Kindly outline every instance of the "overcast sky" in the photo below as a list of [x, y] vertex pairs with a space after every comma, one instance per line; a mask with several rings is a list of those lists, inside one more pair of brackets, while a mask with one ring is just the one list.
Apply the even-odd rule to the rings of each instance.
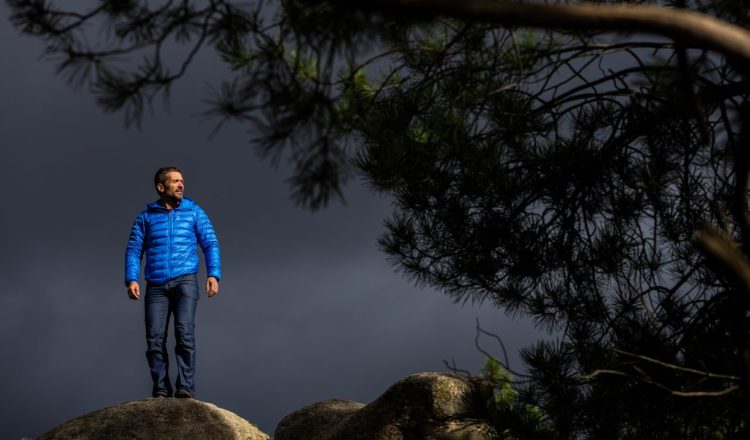
[[[335, 204], [317, 214], [304, 211], [290, 202], [286, 168], [275, 169], [258, 159], [248, 144], [253, 135], [246, 127], [229, 125], [209, 140], [213, 124], [199, 120], [208, 83], [217, 83], [223, 70], [210, 51], [198, 58], [187, 76], [174, 88], [169, 113], [158, 106], [140, 131], [124, 127], [122, 115], [103, 114], [87, 91], [74, 91], [54, 74], [54, 63], [40, 58], [42, 47], [38, 41], [20, 35], [9, 25], [7, 5], [0, 2], [0, 166], [0, 229], [3, 233], [0, 259], [0, 439], [36, 436], [70, 419], [107, 406], [149, 397], [151, 388], [146, 360], [142, 302], [128, 301], [123, 282], [124, 251], [131, 224], [144, 205], [156, 198], [151, 179], [159, 166], [174, 165], [183, 168], [187, 195], [199, 203], [211, 217], [221, 244], [223, 277], [218, 297], [200, 299], [197, 318], [197, 397], [234, 412], [271, 434], [282, 417], [303, 406], [333, 397], [369, 403], [401, 377], [420, 371], [447, 371], [442, 361], [454, 359], [458, 366], [476, 373], [483, 359], [474, 347], [475, 318], [488, 330], [500, 334], [512, 351], [536, 338], [528, 323], [510, 320], [492, 306], [454, 305], [449, 298], [429, 288], [419, 289], [392, 268], [375, 244], [390, 209], [389, 200], [372, 193], [354, 181], [346, 188], [347, 206]], [[485, 347], [500, 354], [488, 339]]]

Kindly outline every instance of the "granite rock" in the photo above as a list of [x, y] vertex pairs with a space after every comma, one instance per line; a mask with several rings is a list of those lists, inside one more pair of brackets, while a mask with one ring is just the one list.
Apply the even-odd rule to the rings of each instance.
[[193, 399], [156, 398], [127, 402], [92, 412], [69, 421], [42, 435], [38, 440], [60, 440], [64, 439], [91, 440], [107, 439], [112, 440], [124, 439], [137, 440], [157, 439], [168, 440], [176, 439], [227, 440], [270, 440], [269, 436], [244, 419], [231, 412], [211, 404]]

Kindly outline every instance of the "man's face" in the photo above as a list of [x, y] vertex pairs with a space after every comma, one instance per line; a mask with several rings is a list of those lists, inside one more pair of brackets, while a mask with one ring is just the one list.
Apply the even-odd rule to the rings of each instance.
[[174, 171], [167, 173], [164, 184], [158, 183], [157, 188], [162, 197], [175, 200], [182, 200], [184, 191], [184, 180], [180, 172]]

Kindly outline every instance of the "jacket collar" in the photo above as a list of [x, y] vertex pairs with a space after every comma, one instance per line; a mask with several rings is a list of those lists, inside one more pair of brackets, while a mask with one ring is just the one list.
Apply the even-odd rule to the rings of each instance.
[[[183, 197], [181, 203], [174, 210], [183, 210], [188, 209], [195, 204], [192, 200], [187, 197]], [[167, 211], [166, 207], [165, 207], [159, 203], [159, 199], [153, 202], [146, 205], [148, 210], [163, 211]]]

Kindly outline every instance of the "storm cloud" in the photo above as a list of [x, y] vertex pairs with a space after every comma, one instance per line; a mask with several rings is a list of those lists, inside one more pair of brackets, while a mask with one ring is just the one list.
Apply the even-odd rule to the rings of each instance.
[[[123, 283], [124, 250], [130, 226], [139, 210], [156, 198], [152, 183], [153, 173], [159, 166], [174, 165], [183, 168], [187, 195], [201, 204], [213, 221], [221, 244], [223, 276], [220, 293], [214, 298], [200, 297], [197, 320], [197, 398], [228, 408], [271, 434], [281, 417], [314, 401], [333, 398], [370, 402], [395, 381], [416, 371], [446, 371], [443, 361], [453, 359], [459, 367], [477, 372], [483, 357], [474, 347], [475, 319], [479, 318], [485, 328], [502, 336], [512, 352], [538, 337], [527, 322], [512, 321], [490, 305], [460, 305], [430, 288], [420, 289], [393, 269], [375, 243], [390, 209], [389, 200], [369, 191], [355, 179], [345, 188], [346, 205], [336, 203], [314, 214], [294, 206], [284, 182], [291, 172], [283, 161], [277, 170], [257, 157], [249, 143], [253, 135], [242, 125], [228, 125], [209, 139], [214, 122], [202, 122], [200, 118], [208, 82], [216, 82], [224, 69], [209, 51], [198, 58], [186, 77], [175, 86], [168, 112], [158, 104], [140, 129], [126, 129], [121, 115], [104, 114], [87, 91], [75, 91], [54, 74], [54, 63], [40, 58], [41, 43], [18, 34], [7, 21], [7, 5], [1, 3], [0, 50], [4, 57], [0, 85], [0, 185], [2, 248], [0, 255], [0, 377], [2, 388], [0, 438], [34, 437], [69, 419], [106, 406], [150, 396], [150, 382], [144, 351], [143, 303], [128, 300]], [[498, 353], [488, 339], [487, 348]]]

